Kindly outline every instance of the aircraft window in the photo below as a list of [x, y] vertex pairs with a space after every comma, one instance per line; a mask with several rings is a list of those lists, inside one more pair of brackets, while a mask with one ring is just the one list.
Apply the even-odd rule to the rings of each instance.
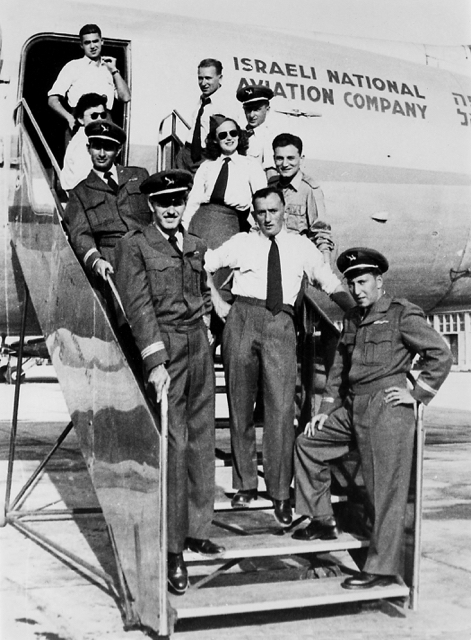
[[[32, 38], [25, 46], [23, 50], [19, 99], [24, 98], [28, 104], [50, 148], [61, 167], [65, 150], [65, 137], [66, 123], [47, 105], [48, 98], [47, 94], [62, 67], [69, 61], [82, 56], [82, 51], [79, 46], [79, 40], [78, 36], [42, 34]], [[103, 48], [104, 55], [110, 55], [117, 58], [117, 65], [129, 86], [129, 42], [107, 39]], [[112, 111], [112, 119], [126, 130], [127, 126], [128, 105], [115, 101]], [[42, 145], [36, 145], [37, 138], [29, 125], [28, 119], [25, 117], [25, 125], [32, 136], [35, 146], [39, 150]], [[127, 156], [127, 148], [123, 149], [124, 161]]]

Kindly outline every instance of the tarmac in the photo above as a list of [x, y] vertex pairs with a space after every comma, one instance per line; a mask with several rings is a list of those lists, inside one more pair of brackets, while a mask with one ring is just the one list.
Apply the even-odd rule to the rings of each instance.
[[[470, 471], [471, 449], [471, 373], [453, 372], [426, 411], [425, 420], [427, 431], [424, 461], [424, 490], [420, 600], [418, 612], [386, 604], [362, 606], [345, 605], [226, 616], [180, 621], [172, 637], [178, 640], [253, 640], [263, 639], [352, 640], [471, 640], [471, 492]], [[91, 582], [84, 573], [78, 572], [12, 527], [0, 528], [0, 635], [3, 640], [142, 640], [148, 636], [140, 630], [125, 631], [118, 607], [101, 581]], [[70, 419], [58, 384], [29, 382], [21, 386], [17, 459], [15, 463], [13, 496]], [[26, 506], [52, 505], [62, 507], [64, 485], [79, 503], [94, 505], [96, 501], [73, 432], [51, 462], [27, 500]], [[103, 521], [98, 515], [85, 519], [38, 523], [34, 526], [92, 564], [105, 569], [112, 560], [104, 535]], [[0, 383], [0, 495], [4, 494], [14, 387]]]

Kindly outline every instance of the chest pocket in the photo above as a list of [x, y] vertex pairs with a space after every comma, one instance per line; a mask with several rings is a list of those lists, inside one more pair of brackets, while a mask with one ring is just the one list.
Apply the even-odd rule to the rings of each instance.
[[192, 294], [197, 296], [201, 296], [201, 279], [203, 267], [201, 256], [199, 252], [191, 255], [186, 258], [189, 264], [186, 273], [189, 278], [189, 289]]
[[92, 231], [95, 232], [104, 231], [108, 229], [115, 219], [113, 213], [114, 207], [106, 202], [106, 196], [105, 192], [99, 191], [91, 191], [91, 193], [87, 199], [86, 212]]
[[152, 295], [156, 297], [160, 297], [167, 292], [173, 291], [179, 281], [181, 287], [181, 262], [178, 258], [162, 255], [157, 257], [147, 257], [145, 261], [146, 265], [147, 276], [150, 284]]
[[140, 182], [137, 180], [130, 180], [125, 185], [125, 189], [127, 196], [127, 202], [129, 203], [132, 215], [137, 219], [139, 223], [145, 225], [151, 222], [151, 213], [147, 203], [147, 198], [140, 190]]
[[341, 341], [345, 348], [350, 357], [352, 353], [355, 345], [355, 334], [351, 333], [345, 333], [342, 338]]
[[292, 230], [299, 232], [307, 229], [307, 225], [306, 216], [303, 205], [292, 204], [288, 204], [285, 208], [285, 221], [287, 229]]
[[393, 333], [391, 329], [382, 327], [385, 325], [372, 325], [366, 329], [364, 345], [363, 360], [365, 364], [387, 364], [390, 362], [392, 355], [392, 341]]

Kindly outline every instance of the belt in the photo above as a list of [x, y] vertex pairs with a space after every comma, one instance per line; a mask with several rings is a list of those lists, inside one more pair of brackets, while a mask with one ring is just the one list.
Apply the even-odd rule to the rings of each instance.
[[[266, 300], [256, 298], [241, 296], [236, 296], [235, 302], [237, 302], [254, 306], [257, 306], [266, 308]], [[292, 317], [294, 317], [294, 308], [292, 305], [284, 304], [282, 306], [282, 311], [286, 313]]]
[[123, 237], [124, 234], [117, 236], [110, 236], [101, 238], [98, 242], [99, 246], [102, 247], [109, 247], [113, 248], [116, 244], [119, 239]]
[[204, 322], [202, 318], [198, 318], [196, 321], [187, 324], [183, 323], [175, 324], [163, 324], [159, 322], [159, 328], [161, 332], [168, 333], [191, 333], [201, 329], [205, 328]]
[[366, 383], [360, 383], [351, 385], [351, 392], [356, 395], [370, 394], [387, 388], [393, 385], [397, 385], [406, 388], [407, 386], [407, 379], [405, 373], [401, 373], [399, 374], [394, 374]]

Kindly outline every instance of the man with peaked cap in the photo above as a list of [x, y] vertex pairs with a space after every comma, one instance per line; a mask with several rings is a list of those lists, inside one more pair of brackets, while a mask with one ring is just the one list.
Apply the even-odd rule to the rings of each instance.
[[236, 94], [237, 100], [242, 103], [247, 122], [246, 129], [249, 139], [249, 146], [247, 155], [258, 160], [267, 174], [267, 179], [276, 174], [276, 170], [273, 159], [272, 142], [274, 135], [267, 122], [267, 118], [270, 108], [270, 101], [274, 96], [272, 89], [263, 85], [256, 85], [239, 88]]
[[[404, 524], [412, 461], [415, 425], [414, 402], [429, 404], [448, 375], [452, 362], [451, 354], [443, 339], [427, 322], [421, 309], [404, 299], [391, 297], [383, 290], [383, 275], [388, 269], [388, 261], [380, 252], [368, 248], [356, 247], [343, 252], [337, 260], [337, 266], [344, 275], [357, 306], [346, 313], [333, 365], [330, 371], [319, 412], [307, 425], [303, 434], [297, 438], [295, 450], [296, 512], [312, 518], [306, 528], [297, 530], [292, 537], [299, 540], [335, 539], [338, 533], [331, 505], [329, 462], [345, 454], [352, 446], [355, 439], [359, 451], [372, 529], [367, 559], [361, 572], [345, 580], [341, 585], [347, 589], [362, 589], [393, 584], [402, 571]], [[406, 377], [417, 354], [421, 355], [421, 371], [412, 388], [408, 388]]]
[[85, 133], [88, 139], [88, 147], [93, 167], [86, 179], [81, 181], [70, 193], [70, 197], [65, 212], [65, 220], [69, 226], [71, 242], [78, 256], [88, 270], [104, 279], [114, 271], [114, 250], [117, 240], [131, 230], [147, 226], [152, 219], [146, 196], [140, 192], [140, 184], [148, 177], [148, 173], [144, 168], [134, 167], [126, 167], [116, 164], [116, 159], [126, 139], [125, 132], [115, 124], [101, 120], [96, 120], [85, 126]]
[[170, 170], [154, 174], [142, 183], [141, 190], [146, 196], [153, 213], [153, 223], [142, 229], [131, 231], [117, 245], [117, 264], [116, 283], [151, 386], [159, 402], [164, 388], [168, 390], [169, 409], [168, 482], [168, 579], [172, 591], [183, 594], [188, 587], [188, 573], [183, 557], [185, 548], [207, 557], [218, 556], [225, 550], [208, 539], [214, 508], [215, 469], [214, 460], [214, 372], [207, 331], [212, 304], [203, 264], [206, 245], [202, 240], [186, 232], [181, 223], [192, 178], [188, 171]]

